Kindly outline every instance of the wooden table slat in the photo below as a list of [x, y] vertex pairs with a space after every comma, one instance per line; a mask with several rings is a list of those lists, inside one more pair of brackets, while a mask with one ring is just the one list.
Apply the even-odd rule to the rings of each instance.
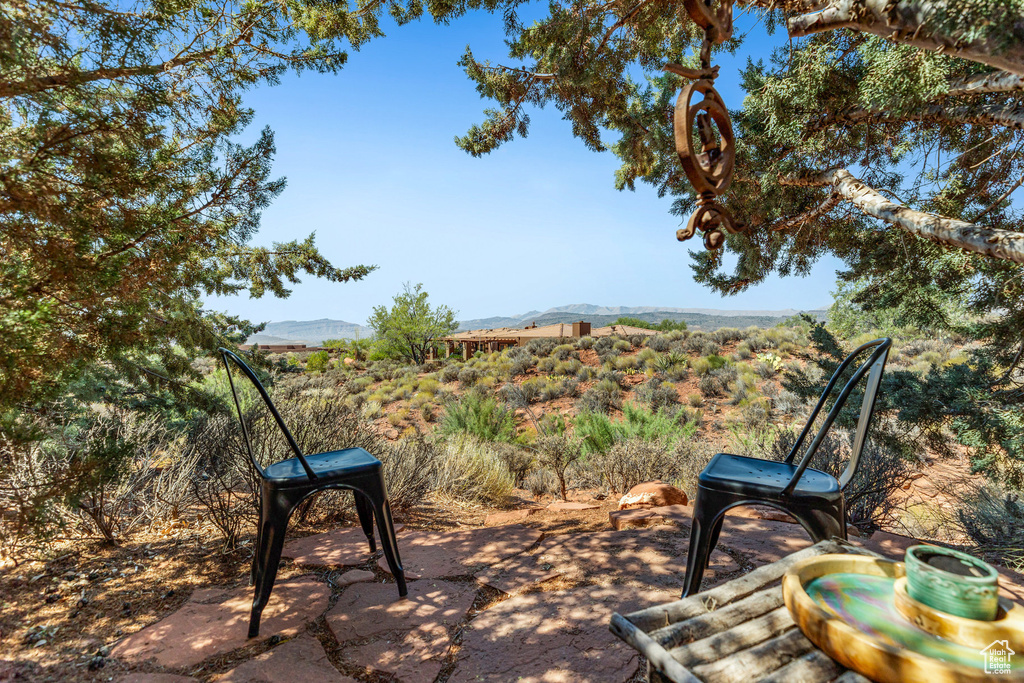
[[816, 648], [796, 626], [782, 634], [772, 639], [714, 662], [693, 667], [693, 674], [706, 683], [745, 683], [762, 677], [788, 664], [795, 659], [812, 651]]
[[711, 589], [674, 602], [642, 610], [626, 615], [628, 620], [643, 631], [648, 632], [706, 613], [752, 593], [781, 578], [788, 568], [802, 559], [823, 554], [848, 552], [848, 547], [833, 541], [824, 541], [792, 554], [774, 563], [760, 567], [743, 576]]
[[758, 592], [718, 609], [657, 630], [650, 633], [651, 638], [661, 646], [668, 649], [691, 642], [734, 627], [761, 616], [783, 605], [783, 595], [779, 585]]
[[724, 632], [716, 633], [691, 643], [670, 650], [670, 655], [684, 666], [693, 666], [702, 662], [713, 661], [718, 658], [727, 656], [758, 644], [778, 635], [794, 626], [793, 620], [785, 606], [781, 606], [764, 615]]
[[761, 679], [759, 683], [807, 683], [807, 681], [830, 681], [843, 671], [843, 667], [817, 648]]
[[837, 539], [818, 543], [731, 581], [688, 598], [638, 611], [627, 615], [613, 614], [611, 630], [647, 658], [649, 683], [735, 683], [758, 680], [773, 683], [816, 681], [839, 683], [871, 683], [866, 678], [843, 668], [815, 647], [794, 624], [783, 603], [780, 579], [791, 566], [803, 559], [829, 553], [873, 554]]

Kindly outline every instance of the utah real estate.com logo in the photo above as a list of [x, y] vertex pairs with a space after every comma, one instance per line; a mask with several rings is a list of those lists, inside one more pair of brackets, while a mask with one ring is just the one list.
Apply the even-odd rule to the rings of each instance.
[[980, 651], [984, 658], [984, 670], [986, 674], [1009, 674], [1011, 671], [1011, 657], [1016, 653], [1010, 648], [1007, 640], [997, 640], [992, 643]]

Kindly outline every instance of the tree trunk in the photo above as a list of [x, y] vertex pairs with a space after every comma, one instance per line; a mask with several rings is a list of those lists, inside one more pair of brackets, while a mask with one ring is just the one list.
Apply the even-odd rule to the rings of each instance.
[[936, 242], [992, 257], [1024, 264], [1024, 233], [983, 227], [971, 223], [911, 209], [887, 198], [852, 175], [848, 170], [840, 168], [794, 178], [780, 178], [781, 184], [822, 187], [833, 186], [838, 193], [866, 214], [896, 225], [908, 232]]
[[977, 74], [969, 77], [950, 80], [948, 91], [942, 96], [957, 96], [990, 93], [1003, 93], [1024, 90], [1024, 76], [1002, 71], [998, 71], [982, 74]]
[[952, 124], [958, 125], [971, 124], [987, 126], [1004, 126], [1016, 129], [1024, 129], [1024, 109], [1014, 105], [953, 106], [949, 107], [934, 103], [923, 109], [905, 113], [898, 113], [887, 110], [874, 110], [855, 107], [826, 115], [808, 124], [805, 130], [805, 140], [810, 134], [835, 125], [895, 123], [908, 122], [927, 122], [947, 125]]
[[[806, 36], [815, 33], [843, 28], [869, 33], [901, 43], [985, 64], [1005, 71], [1024, 76], [1024, 45], [1017, 43], [997, 54], [995, 41], [982, 39], [966, 40], [951, 36], [932, 33], [922, 30], [926, 21], [941, 3], [934, 0], [835, 0], [821, 11], [800, 15], [787, 20], [789, 32], [792, 37]], [[1005, 27], [1011, 32], [1013, 27]]]

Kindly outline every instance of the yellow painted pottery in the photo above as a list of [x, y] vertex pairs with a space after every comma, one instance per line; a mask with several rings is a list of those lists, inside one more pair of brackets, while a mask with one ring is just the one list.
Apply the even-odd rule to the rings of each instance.
[[[818, 647], [841, 664], [881, 683], [971, 683], [994, 680], [1024, 682], [1024, 650], [1017, 650], [1007, 642], [995, 642], [986, 647], [956, 643], [919, 627], [905, 618], [896, 608], [895, 584], [904, 574], [904, 564], [858, 555], [836, 554], [809, 558], [794, 565], [783, 578], [783, 596], [788, 610], [804, 634]], [[1000, 640], [1022, 641], [1019, 631], [1012, 639]]]

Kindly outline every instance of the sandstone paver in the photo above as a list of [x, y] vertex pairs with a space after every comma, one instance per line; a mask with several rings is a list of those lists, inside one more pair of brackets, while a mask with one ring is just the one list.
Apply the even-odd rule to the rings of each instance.
[[410, 583], [407, 598], [399, 598], [395, 584], [367, 584], [346, 590], [326, 616], [327, 624], [339, 642], [362, 638], [399, 630], [408, 630], [422, 625], [433, 624], [452, 626], [462, 621], [473, 602], [478, 589], [477, 584], [470, 582], [453, 582], [437, 580], [423, 580]]
[[[112, 651], [110, 656], [130, 662], [151, 661], [168, 668], [183, 668], [192, 666], [212, 656], [229, 652], [248, 644], [247, 630], [253, 596], [252, 588], [246, 586], [231, 591], [217, 590], [196, 591], [201, 602], [191, 599], [171, 615], [123, 639]], [[296, 635], [306, 623], [320, 615], [327, 607], [330, 590], [327, 585], [306, 576], [277, 583], [262, 618], [261, 638]]]
[[514, 510], [504, 511], [490, 514], [486, 517], [484, 522], [485, 526], [497, 526], [506, 525], [523, 520], [536, 513], [543, 508], [522, 508]]
[[[369, 550], [368, 540], [360, 527], [344, 527], [337, 530], [286, 541], [282, 553], [282, 558], [290, 558], [297, 564], [319, 566], [352, 566], [365, 564], [372, 556]], [[395, 524], [396, 533], [402, 529], [403, 525]], [[403, 539], [399, 538], [400, 552]], [[379, 548], [379, 537], [375, 531]]]
[[328, 626], [340, 643], [357, 639], [378, 638], [369, 642], [346, 646], [342, 656], [358, 665], [388, 672], [405, 683], [430, 683], [443, 666], [443, 660], [450, 646], [450, 629], [463, 621], [477, 594], [478, 586], [472, 582], [452, 582], [437, 580], [423, 580], [410, 583], [408, 597], [400, 600], [393, 584], [369, 584], [345, 591], [326, 617]]
[[375, 581], [376, 577], [373, 572], [362, 570], [350, 570], [346, 572], [333, 574], [328, 579], [333, 586], [337, 588], [341, 588], [356, 583]]
[[246, 662], [224, 674], [212, 678], [215, 683], [293, 683], [297, 681], [304, 681], [322, 683], [357, 683], [353, 678], [343, 675], [334, 668], [320, 643], [314, 638], [308, 635], [302, 635], [297, 638], [284, 643]]
[[[543, 537], [542, 531], [518, 525], [447, 532], [416, 531], [403, 534], [399, 539], [399, 549], [407, 579], [448, 577], [471, 575], [506, 558], [527, 550]], [[382, 570], [389, 572], [386, 560], [382, 557], [378, 562]]]
[[601, 506], [597, 504], [569, 501], [555, 501], [546, 506], [546, 509], [554, 511], [579, 511], [597, 509]]
[[472, 620], [464, 634], [456, 668], [448, 683], [603, 683], [624, 681], [638, 668], [638, 654], [615, 637], [607, 628], [612, 612], [624, 613], [675, 599], [679, 592], [654, 591], [618, 586], [612, 587], [590, 586], [566, 591], [532, 593], [513, 597], [490, 608]]
[[[615, 583], [628, 583], [640, 586], [678, 591], [682, 586], [685, 575], [688, 534], [680, 533], [679, 528], [662, 526], [639, 530], [612, 531], [554, 536], [544, 541], [533, 555], [538, 562], [561, 570], [567, 578], [581, 582], [608, 585]], [[719, 550], [714, 550], [705, 577], [711, 584], [738, 572], [740, 568], [730, 556]]]

